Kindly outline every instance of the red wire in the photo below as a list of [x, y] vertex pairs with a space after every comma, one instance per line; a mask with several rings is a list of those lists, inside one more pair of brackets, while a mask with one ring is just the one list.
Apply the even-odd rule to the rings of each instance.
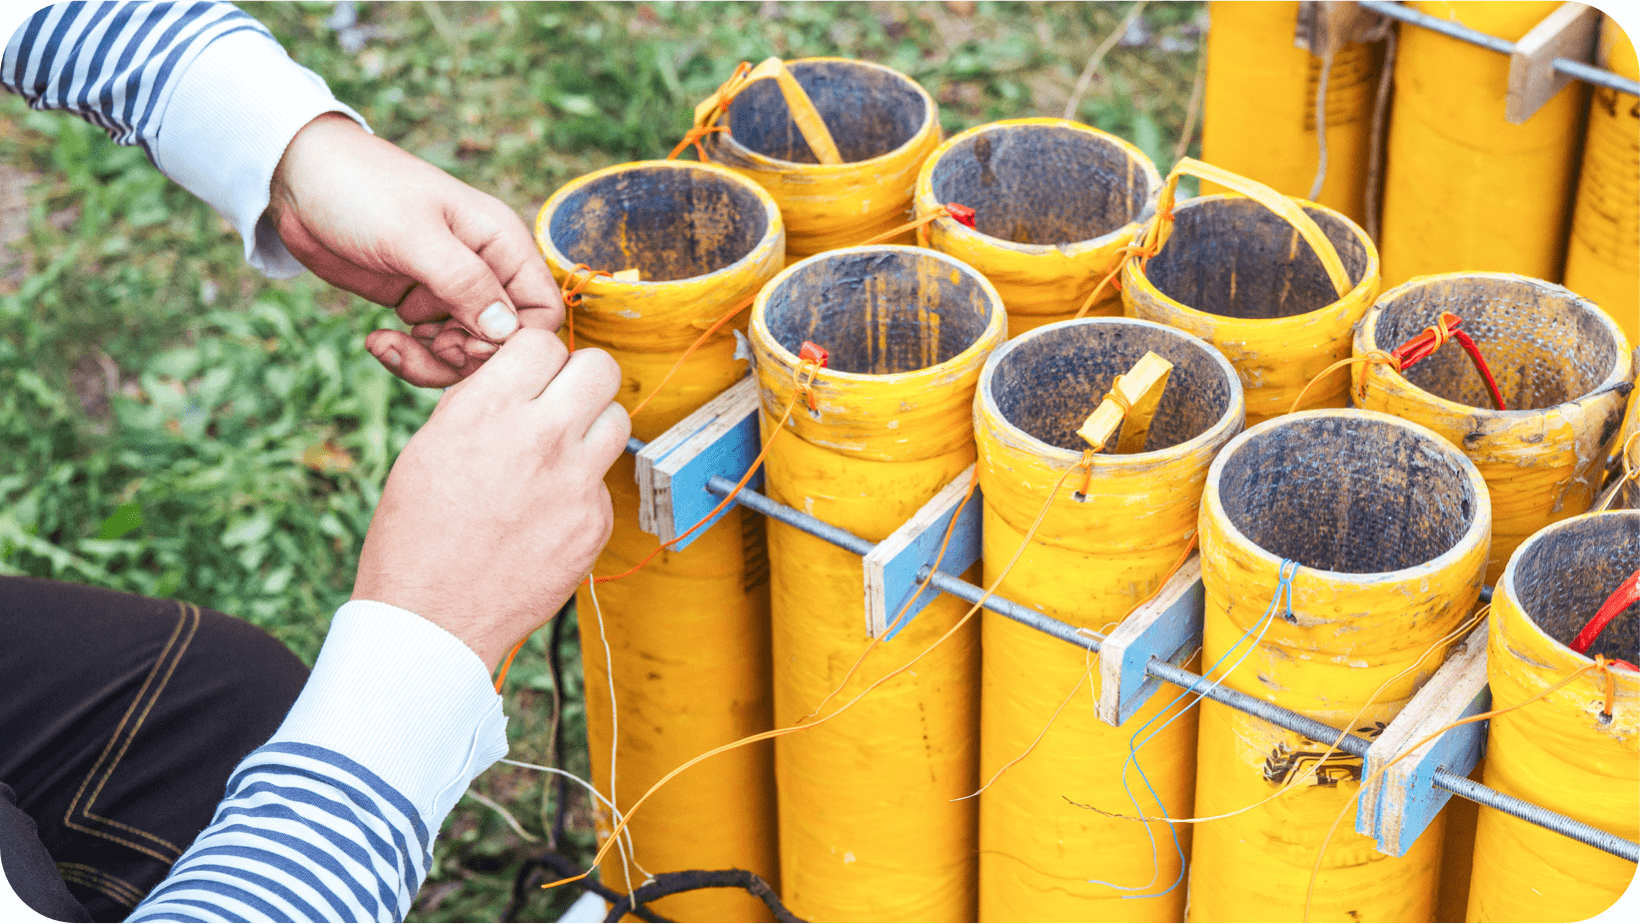
[[[1640, 601], [1640, 570], [1636, 570], [1610, 595], [1593, 618], [1587, 623], [1570, 644], [1571, 649], [1584, 655], [1596, 638], [1616, 616], [1628, 607]], [[1627, 662], [1620, 662], [1632, 668]]]
[[[1498, 411], [1507, 410], [1504, 400], [1492, 374], [1473, 339], [1466, 333], [1459, 330], [1462, 318], [1444, 311], [1440, 316], [1448, 335], [1456, 340], [1467, 353], [1486, 384], [1491, 397]], [[1442, 342], [1436, 326], [1431, 326], [1390, 352], [1399, 362], [1402, 371], [1433, 354]]]

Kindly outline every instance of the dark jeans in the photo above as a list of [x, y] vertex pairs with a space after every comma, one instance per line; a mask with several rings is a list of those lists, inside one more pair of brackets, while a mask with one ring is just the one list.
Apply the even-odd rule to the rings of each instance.
[[62, 920], [122, 920], [161, 879], [211, 818], [234, 766], [273, 734], [306, 681], [308, 670], [283, 644], [245, 622], [186, 603], [156, 600], [66, 583], [0, 576], [0, 852], [6, 877], [21, 899], [40, 913]]

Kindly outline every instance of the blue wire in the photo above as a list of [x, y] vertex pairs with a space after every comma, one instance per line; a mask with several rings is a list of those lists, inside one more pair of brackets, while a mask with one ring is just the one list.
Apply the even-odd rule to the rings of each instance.
[[[1122, 768], [1123, 788], [1138, 815], [1143, 816], [1144, 812], [1133, 794], [1126, 777], [1127, 765], [1131, 762], [1151, 796], [1161, 809], [1162, 816], [1166, 818], [1166, 807], [1148, 779], [1136, 751], [1153, 739], [1205, 697], [1205, 692], [1159, 727], [1141, 742], [1136, 741], [1147, 727], [1187, 696], [1196, 691], [1198, 684], [1210, 676], [1258, 629], [1258, 638], [1225, 674], [1211, 684], [1215, 687], [1221, 685], [1223, 680], [1246, 660], [1263, 636], [1285, 590], [1287, 621], [1293, 621], [1292, 600], [1292, 584], [1299, 566], [1297, 560], [1283, 559], [1278, 568], [1278, 580], [1274, 594], [1265, 612], [1200, 678], [1144, 723], [1130, 737], [1130, 749]], [[1177, 828], [1169, 822], [1169, 828], [1180, 862], [1180, 871], [1173, 884], [1161, 892], [1118, 896], [1127, 899], [1164, 896], [1177, 888], [1183, 881], [1185, 869], [1184, 855], [1177, 836]], [[1090, 878], [1089, 884], [1102, 884], [1117, 890], [1132, 891], [1150, 886], [1129, 887]], [[1148, 824], [1144, 823], [1151, 842], [1154, 867], [1159, 869], [1154, 835]]]

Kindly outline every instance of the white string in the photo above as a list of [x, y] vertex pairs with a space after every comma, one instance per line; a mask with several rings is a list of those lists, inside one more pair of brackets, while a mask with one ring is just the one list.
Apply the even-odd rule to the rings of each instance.
[[1318, 165], [1308, 197], [1309, 201], [1318, 201], [1326, 177], [1328, 158], [1326, 130], [1326, 97], [1334, 60], [1334, 51], [1330, 48], [1322, 55], [1315, 104], [1315, 121], [1318, 149]]
[[[599, 634], [606, 657], [606, 674], [609, 689], [611, 716], [610, 797], [611, 811], [617, 798], [616, 788], [618, 744], [619, 740], [618, 713], [613, 675], [613, 659], [600, 606], [596, 594], [596, 580], [589, 576], [587, 583], [589, 594], [594, 605]], [[631, 839], [630, 828], [624, 831], [624, 841], [621, 847], [623, 867], [627, 882], [631, 883], [630, 871], [626, 867], [629, 851], [631, 864], [639, 869], [649, 880], [654, 877], [636, 860], [636, 852]]]

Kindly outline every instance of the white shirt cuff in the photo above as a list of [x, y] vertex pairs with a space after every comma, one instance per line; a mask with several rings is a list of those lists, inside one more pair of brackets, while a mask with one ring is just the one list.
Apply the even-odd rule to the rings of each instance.
[[302, 127], [321, 114], [338, 111], [370, 129], [355, 111], [335, 99], [321, 77], [291, 60], [278, 43], [262, 33], [248, 30], [231, 33], [209, 43], [176, 79], [159, 118], [159, 132], [151, 151], [161, 172], [215, 208], [243, 237], [247, 263], [274, 279], [297, 276], [305, 269], [289, 252], [263, 215], [269, 202], [271, 178], [289, 142]]
[[502, 704], [481, 659], [467, 645], [442, 628], [407, 610], [373, 601], [350, 601], [338, 609], [310, 678], [271, 743], [286, 741], [316, 745], [342, 754], [374, 772], [416, 806], [428, 831], [434, 833], [473, 780], [508, 752]]

